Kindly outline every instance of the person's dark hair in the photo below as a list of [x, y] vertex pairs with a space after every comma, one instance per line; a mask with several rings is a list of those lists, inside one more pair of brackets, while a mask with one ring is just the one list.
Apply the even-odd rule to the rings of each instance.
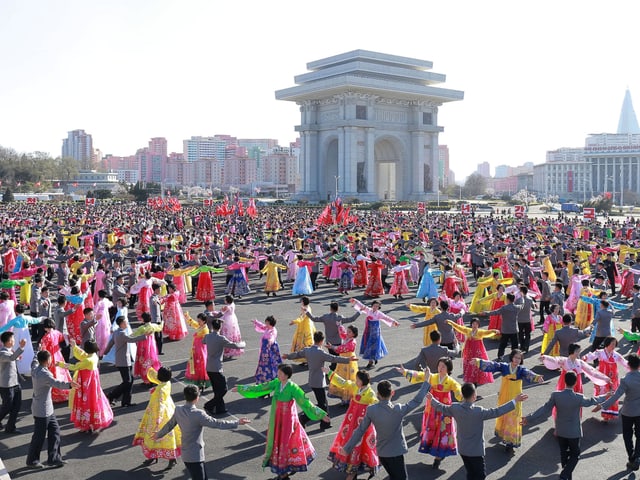
[[511, 304], [512, 303], [514, 302], [515, 298], [514, 294], [510, 293], [507, 293], [506, 296], [507, 300], [509, 300]]
[[211, 305], [213, 305], [213, 301], [211, 300], [208, 300], [204, 301], [204, 306], [207, 307]]
[[522, 350], [518, 349], [514, 349], [510, 352], [509, 357], [509, 361], [511, 362], [515, 356], [516, 355], [521, 355], [521, 360], [520, 364], [522, 364], [524, 359], [524, 355]]
[[143, 312], [141, 315], [141, 319], [143, 322], [144, 323], [150, 323], [152, 319], [150, 313], [148, 312]]
[[386, 380], [382, 380], [384, 381], [379, 382], [377, 386], [377, 391], [380, 396], [384, 399], [389, 399], [391, 396], [392, 390], [392, 386], [390, 382]]
[[444, 300], [441, 300], [440, 303], [440, 307], [443, 312], [445, 312], [449, 309], [449, 305], [448, 301]]
[[568, 325], [573, 321], [573, 316], [569, 313], [565, 313], [562, 318], [562, 323]]
[[462, 395], [465, 400], [467, 400], [471, 401], [476, 391], [476, 386], [472, 383], [467, 382], [462, 385], [461, 390]]
[[450, 376], [453, 370], [453, 364], [452, 360], [448, 357], [442, 357], [438, 359], [438, 364], [442, 363], [446, 366], [447, 370], [447, 372]]
[[603, 342], [603, 347], [605, 348], [612, 344], [610, 343], [616, 342], [617, 345], [617, 340], [615, 337], [609, 336], [610, 337], [606, 337]]
[[470, 321], [470, 325], [473, 326], [474, 323], [477, 323], [479, 327], [481, 322], [480, 319], [477, 317], [472, 317]]
[[576, 352], [577, 351], [579, 352], [581, 348], [579, 344], [573, 343], [568, 346], [568, 354], [570, 355]]
[[330, 310], [334, 312], [337, 312], [339, 308], [338, 302], [332, 301], [330, 304]]
[[55, 322], [50, 318], [45, 318], [42, 322], [42, 327], [45, 329], [49, 328], [51, 329], [55, 329]]
[[1, 343], [6, 344], [14, 335], [15, 334], [11, 331], [5, 331], [7, 332], [3, 332], [0, 336], [0, 342], [3, 342]]
[[98, 344], [94, 341], [90, 340], [86, 340], [83, 345], [83, 349], [86, 353], [90, 354], [97, 353], [99, 352], [99, 348]]
[[347, 330], [351, 331], [353, 335], [353, 338], [357, 338], [359, 333], [359, 331], [357, 327], [353, 325], [349, 325], [347, 328]]
[[291, 365], [282, 363], [283, 364], [278, 365], [278, 370], [283, 372], [287, 377], [287, 378], [291, 378], [293, 371]]
[[313, 340], [315, 344], [316, 343], [323, 342], [325, 338], [324, 333], [321, 331], [316, 331], [313, 336]]
[[160, 290], [161, 286], [159, 284], [153, 283], [151, 287], [154, 292], [157, 290]]
[[124, 316], [119, 316], [116, 321], [118, 326], [122, 325], [128, 319]]
[[266, 323], [273, 327], [274, 326], [276, 325], [277, 321], [274, 316], [271, 315], [266, 317], [265, 322]]
[[234, 299], [232, 295], [226, 295], [224, 299], [225, 303], [230, 304], [234, 302]]
[[89, 307], [87, 307], [83, 309], [83, 314], [86, 315], [89, 313], [93, 312], [93, 308]]
[[184, 397], [186, 402], [194, 402], [199, 396], [199, 390], [197, 386], [195, 385], [186, 385], [183, 391]]
[[160, 382], [166, 382], [171, 380], [172, 376], [172, 372], [170, 368], [163, 366], [159, 368], [157, 373], [157, 377]]
[[441, 340], [441, 336], [440, 332], [436, 330], [432, 330], [429, 334], [432, 342], [435, 343]]
[[40, 365], [46, 365], [49, 363], [51, 356], [50, 352], [46, 350], [41, 350], [37, 352], [37, 360]]
[[24, 305], [20, 304], [17, 304], [14, 309], [16, 314], [18, 314], [19, 315], [24, 313], [25, 312], [25, 308]]
[[98, 297], [101, 298], [106, 298], [108, 295], [106, 290], [102, 289], [98, 291]]
[[577, 374], [573, 371], [568, 371], [566, 372], [565, 373], [565, 385], [568, 387], [573, 388], [577, 381]]
[[[218, 331], [221, 329], [221, 325], [222, 323], [220, 319], [218, 318], [212, 318], [209, 323], [214, 331]], [[206, 322], [206, 318], [203, 314], [204, 319]]]
[[301, 302], [304, 306], [308, 306], [310, 304], [310, 300], [309, 297], [305, 296], [302, 296], [301, 298]]
[[640, 357], [637, 353], [633, 352], [628, 355], [626, 359], [627, 359], [628, 365], [631, 370], [638, 370], [640, 367]]
[[356, 376], [361, 382], [363, 386], [369, 385], [370, 383], [370, 377], [369, 373], [365, 370], [361, 370], [356, 371]]

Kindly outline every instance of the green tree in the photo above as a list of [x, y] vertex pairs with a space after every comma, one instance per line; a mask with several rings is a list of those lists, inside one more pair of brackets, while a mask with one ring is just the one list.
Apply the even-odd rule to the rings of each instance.
[[3, 196], [2, 202], [5, 203], [9, 203], [14, 201], [14, 196], [10, 188], [7, 187]]
[[[113, 198], [112, 191], [107, 189], [98, 189], [93, 192], [93, 194], [96, 199], [109, 199]], [[88, 193], [87, 196], [89, 196]]]
[[57, 158], [55, 167], [61, 180], [65, 181], [69, 181], [77, 177], [79, 172], [79, 163], [75, 159], [67, 157], [62, 158]]

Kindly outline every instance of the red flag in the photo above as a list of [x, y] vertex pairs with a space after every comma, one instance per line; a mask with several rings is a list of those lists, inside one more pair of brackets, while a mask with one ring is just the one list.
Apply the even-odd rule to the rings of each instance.
[[255, 200], [252, 198], [249, 199], [249, 204], [246, 210], [247, 215], [253, 218], [257, 217], [257, 209], [255, 204]]
[[86, 198], [85, 200], [85, 204], [88, 206], [95, 205], [95, 198]]
[[327, 205], [319, 216], [316, 222], [319, 225], [329, 225], [333, 223], [333, 220], [331, 212], [331, 206]]

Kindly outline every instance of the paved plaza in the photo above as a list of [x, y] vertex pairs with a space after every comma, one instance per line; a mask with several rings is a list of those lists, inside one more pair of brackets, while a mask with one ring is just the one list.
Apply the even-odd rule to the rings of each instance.
[[[56, 412], [61, 425], [63, 457], [70, 462], [64, 468], [34, 472], [25, 468], [25, 459], [33, 427], [30, 412], [31, 387], [29, 379], [23, 386], [23, 410], [18, 426], [24, 433], [15, 437], [0, 432], [0, 455], [11, 478], [104, 480], [121, 479], [177, 479], [188, 478], [182, 460], [171, 470], [163, 470], [168, 462], [163, 460], [149, 468], [140, 466], [144, 458], [140, 448], [131, 446], [134, 433], [142, 417], [149, 394], [138, 379], [135, 383], [133, 401], [138, 404], [130, 409], [114, 408], [114, 423], [101, 433], [90, 435], [78, 432], [69, 421], [69, 411], [67, 405], [56, 405]], [[225, 398], [231, 417], [248, 416], [253, 422], [234, 430], [205, 429], [205, 436], [208, 478], [224, 480], [273, 478], [274, 474], [261, 468], [270, 403], [270, 399], [245, 399], [230, 391]], [[252, 383], [257, 361], [260, 334], [254, 331], [251, 320], [273, 314], [277, 319], [279, 345], [283, 353], [289, 351], [295, 326], [288, 325], [300, 312], [299, 300], [287, 288], [274, 297], [267, 297], [260, 291], [238, 300], [236, 311], [247, 347], [244, 357], [224, 363], [229, 385]], [[486, 423], [488, 479], [556, 479], [559, 472], [559, 454], [553, 434], [552, 419], [544, 423], [525, 429], [523, 443], [514, 456], [508, 455], [493, 436], [493, 420]], [[414, 357], [422, 346], [422, 330], [410, 330], [411, 321], [423, 317], [410, 313], [405, 304], [410, 301], [420, 303], [419, 299], [406, 297], [401, 301], [385, 295], [382, 309], [401, 323], [398, 328], [381, 327], [389, 353], [371, 372], [373, 384], [388, 378], [397, 388], [394, 400], [404, 403], [413, 397], [420, 386], [410, 385], [393, 368]], [[619, 420], [603, 423], [598, 415], [584, 408], [582, 454], [575, 475], [587, 479], [617, 479], [636, 478], [635, 474], [624, 471], [626, 461]], [[419, 436], [422, 414], [421, 407], [405, 419], [405, 434], [410, 448], [406, 458], [410, 478], [465, 479], [465, 472], [460, 457], [446, 457], [439, 470], [432, 469], [433, 457], [418, 452]], [[332, 469], [326, 455], [347, 409], [335, 399], [330, 399], [330, 411], [333, 427], [321, 433], [318, 423], [309, 424], [307, 430], [318, 455], [308, 472], [296, 474], [296, 478], [339, 480], [345, 476]], [[545, 384], [526, 388], [529, 399], [524, 405], [525, 415], [544, 403], [555, 386], [558, 373], [545, 370], [537, 361], [542, 336], [539, 329], [533, 335], [532, 346], [524, 365], [545, 376]], [[190, 336], [180, 342], [166, 343], [161, 361], [174, 371], [173, 397], [176, 404], [182, 403], [183, 378], [191, 344]], [[319, 290], [311, 296], [314, 315], [326, 313], [331, 300], [337, 299], [345, 316], [354, 313], [347, 296], [341, 296], [332, 284], [321, 282]], [[495, 407], [500, 378], [494, 384], [480, 387], [481, 406]], [[102, 386], [107, 390], [120, 382], [120, 376], [114, 367], [103, 365], [101, 369]], [[307, 369], [295, 364], [293, 380], [307, 390]], [[202, 308], [200, 303], [191, 301], [184, 307], [194, 317]], [[497, 341], [485, 341], [491, 360], [496, 356]], [[454, 361], [454, 377], [461, 381], [462, 366], [459, 358]], [[214, 280], [218, 292], [222, 292], [224, 275], [215, 275]], [[252, 274], [252, 288], [259, 289], [264, 283]], [[587, 381], [584, 392], [590, 397], [593, 393], [593, 385]], [[360, 288], [351, 294], [367, 303]], [[626, 355], [631, 347], [623, 340], [620, 351]], [[362, 333], [365, 316], [360, 316], [356, 323]], [[380, 471], [376, 478], [387, 478], [385, 471]], [[629, 320], [617, 322], [629, 329]], [[205, 399], [211, 398], [209, 388], [204, 394]]]

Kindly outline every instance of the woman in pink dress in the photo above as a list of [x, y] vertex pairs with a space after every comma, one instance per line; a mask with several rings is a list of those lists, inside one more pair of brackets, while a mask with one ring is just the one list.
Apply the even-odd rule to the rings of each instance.
[[85, 341], [83, 350], [76, 346], [75, 341], [70, 339], [74, 356], [79, 362], [74, 364], [67, 364], [60, 362], [57, 366], [75, 371], [74, 380], [79, 384], [79, 388], [72, 389], [69, 401], [69, 407], [71, 412], [70, 419], [81, 432], [91, 433], [95, 431], [99, 431], [109, 426], [113, 420], [113, 413], [110, 403], [103, 391], [101, 385], [98, 367], [99, 360], [97, 355], [98, 347], [94, 341]]
[[134, 330], [131, 336], [135, 337], [145, 335], [145, 339], [136, 343], [137, 347], [133, 373], [135, 377], [142, 378], [144, 384], [148, 386], [152, 386], [151, 382], [147, 377], [147, 372], [150, 367], [156, 371], [162, 366], [158, 358], [158, 351], [154, 335], [149, 335], [149, 333], [161, 332], [163, 328], [162, 324], [151, 323], [151, 314], [144, 312], [141, 318], [143, 325]]
[[185, 337], [188, 333], [185, 320], [181, 306], [179, 302], [179, 293], [174, 284], [171, 283], [167, 285], [167, 295], [161, 299], [164, 306], [164, 316], [163, 314], [164, 324], [163, 332], [171, 340], [180, 340]]
[[[222, 318], [221, 316], [222, 324], [220, 334], [232, 342], [237, 343], [241, 342], [242, 340], [238, 319], [235, 313], [236, 305], [232, 296], [227, 294], [225, 297], [225, 305], [221, 308]], [[236, 358], [240, 356], [244, 353], [244, 349], [224, 348], [224, 358]]]
[[500, 333], [499, 330], [490, 330], [480, 329], [480, 320], [474, 317], [471, 322], [471, 328], [461, 325], [450, 320], [447, 321], [457, 333], [463, 335], [464, 339], [464, 343], [462, 352], [463, 366], [463, 378], [464, 382], [472, 383], [476, 386], [494, 382], [493, 373], [481, 371], [474, 359], [479, 358], [488, 362], [489, 358], [483, 342], [484, 338], [494, 337]]
[[[57, 367], [57, 363], [64, 361], [61, 351], [61, 344], [65, 342], [63, 334], [55, 329], [55, 324], [52, 319], [46, 318], [43, 322], [43, 326], [45, 333], [40, 342], [40, 350], [47, 350], [51, 355], [50, 364], [47, 369], [51, 372], [55, 379], [64, 382], [71, 382], [71, 377], [67, 370]], [[67, 402], [69, 397], [69, 390], [65, 389], [52, 388], [51, 395], [53, 403]]]
[[388, 294], [395, 296], [393, 297], [397, 299], [403, 299], [402, 295], [405, 295], [409, 293], [409, 290], [406, 279], [406, 272], [410, 269], [410, 265], [401, 265], [400, 261], [396, 259], [395, 266], [389, 271], [394, 274], [394, 279]]
[[207, 322], [207, 318], [204, 313], [199, 313], [196, 320], [192, 319], [187, 312], [185, 315], [186, 320], [191, 327], [196, 329], [193, 335], [193, 341], [190, 356], [185, 373], [185, 383], [193, 384], [198, 386], [201, 392], [207, 387], [210, 383], [206, 369], [207, 347], [203, 340], [205, 335], [209, 333]]

